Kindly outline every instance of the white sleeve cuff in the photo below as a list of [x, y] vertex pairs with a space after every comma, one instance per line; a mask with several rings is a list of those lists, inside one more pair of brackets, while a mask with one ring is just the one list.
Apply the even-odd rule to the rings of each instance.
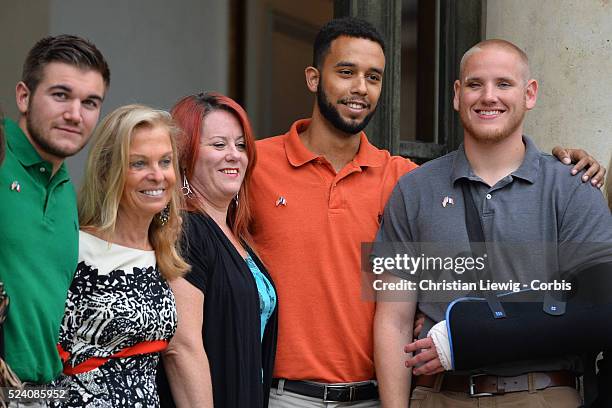
[[428, 337], [431, 337], [435, 346], [441, 363], [445, 370], [453, 370], [450, 346], [446, 321], [442, 320], [433, 326], [428, 333]]

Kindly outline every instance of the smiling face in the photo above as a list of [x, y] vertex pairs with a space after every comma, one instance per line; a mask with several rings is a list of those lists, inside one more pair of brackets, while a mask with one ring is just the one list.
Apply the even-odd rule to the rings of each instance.
[[522, 136], [522, 130], [525, 113], [535, 106], [537, 97], [537, 81], [527, 79], [528, 71], [526, 64], [516, 52], [506, 48], [495, 46], [487, 46], [472, 52], [464, 62], [461, 74], [461, 79], [455, 82], [454, 108], [459, 112], [465, 136], [479, 142], [492, 143], [498, 142], [509, 137], [518, 137]]
[[350, 135], [356, 134], [365, 128], [375, 111], [382, 88], [382, 80], [385, 63], [384, 53], [380, 45], [372, 40], [345, 36], [341, 36], [333, 41], [320, 69], [316, 85], [317, 107], [324, 118], [340, 131]]
[[133, 131], [130, 142], [129, 161], [124, 188], [119, 207], [124, 214], [133, 214], [134, 217], [153, 216], [163, 210], [170, 200], [176, 181], [176, 177], [173, 164], [173, 152], [169, 132], [164, 126], [147, 126], [137, 128]]
[[30, 141], [43, 159], [56, 163], [79, 152], [87, 142], [98, 120], [105, 90], [105, 85], [101, 74], [94, 70], [84, 70], [68, 64], [57, 62], [51, 62], [44, 67], [41, 79], [33, 94], [22, 81], [17, 85], [16, 94], [18, 107], [21, 113], [20, 125], [25, 131]]
[[248, 163], [244, 133], [239, 121], [233, 114], [227, 111], [218, 109], [207, 114], [203, 120], [199, 154], [196, 160], [193, 176], [193, 183], [206, 202], [221, 208], [229, 206], [230, 202], [237, 194], [243, 181]]

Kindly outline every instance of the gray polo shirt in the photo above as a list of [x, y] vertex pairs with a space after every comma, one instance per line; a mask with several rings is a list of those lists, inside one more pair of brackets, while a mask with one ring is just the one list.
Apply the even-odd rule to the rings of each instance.
[[[526, 150], [523, 162], [519, 168], [492, 186], [488, 185], [472, 171], [462, 146], [456, 151], [429, 162], [401, 177], [387, 204], [380, 229], [377, 235], [377, 242], [394, 242], [447, 243], [456, 251], [462, 249], [469, 251], [469, 241], [467, 232], [461, 183], [466, 182], [478, 208], [486, 242], [501, 246], [515, 246], [510, 252], [490, 260], [493, 279], [500, 281], [527, 281], [535, 278], [550, 279], [548, 273], [533, 267], [534, 253], [547, 252], [547, 261], [554, 268], [563, 269], [586, 259], [609, 256], [612, 249], [612, 217], [600, 191], [581, 181], [579, 176], [571, 176], [569, 168], [550, 155], [540, 152], [530, 139], [524, 135]], [[523, 372], [566, 369], [581, 371], [579, 360], [568, 356], [553, 360], [517, 362], [481, 370], [498, 375], [515, 375]], [[433, 323], [443, 320], [448, 303], [421, 302], [418, 307], [429, 319], [420, 336], [425, 335]], [[604, 243], [606, 253], [601, 253], [602, 245], [586, 246], [580, 243]], [[400, 272], [393, 272], [401, 277], [407, 277]], [[550, 255], [550, 247], [557, 249]], [[378, 256], [376, 247], [373, 256]]]

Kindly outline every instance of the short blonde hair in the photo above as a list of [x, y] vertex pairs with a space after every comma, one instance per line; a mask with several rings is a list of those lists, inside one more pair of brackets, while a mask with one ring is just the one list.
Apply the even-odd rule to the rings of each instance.
[[[179, 132], [168, 112], [157, 110], [141, 105], [127, 105], [117, 109], [104, 118], [93, 133], [91, 146], [87, 160], [84, 180], [78, 194], [78, 210], [80, 227], [96, 229], [102, 236], [111, 238], [114, 233], [117, 219], [117, 213], [123, 192], [129, 163], [129, 153], [131, 138], [135, 130], [145, 127], [162, 127], [169, 131], [173, 154], [173, 164], [175, 175], [179, 176], [178, 159], [175, 139]], [[158, 268], [166, 280], [181, 276], [190, 268], [180, 255], [178, 249], [182, 222], [180, 212], [183, 202], [177, 186], [174, 187], [169, 204], [169, 221], [163, 226], [154, 220], [149, 227], [149, 240], [155, 252]]]
[[480, 42], [469, 49], [463, 55], [460, 62], [460, 80], [464, 81], [464, 68], [469, 58], [474, 54], [482, 50], [489, 48], [499, 48], [516, 54], [523, 65], [523, 78], [526, 83], [529, 80], [531, 75], [528, 56], [521, 48], [509, 41], [501, 39], [489, 39]]

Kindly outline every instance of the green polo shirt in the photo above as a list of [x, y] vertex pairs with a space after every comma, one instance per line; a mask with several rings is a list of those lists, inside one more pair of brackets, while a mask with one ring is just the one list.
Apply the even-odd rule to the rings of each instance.
[[0, 169], [0, 277], [10, 298], [10, 304], [7, 318], [4, 324], [5, 359], [23, 382], [46, 383], [57, 377], [63, 369], [56, 347], [67, 291], [72, 280], [78, 259], [78, 219], [74, 189], [64, 163], [52, 178], [52, 165], [41, 158], [16, 123], [5, 119], [6, 147], [6, 158]]

